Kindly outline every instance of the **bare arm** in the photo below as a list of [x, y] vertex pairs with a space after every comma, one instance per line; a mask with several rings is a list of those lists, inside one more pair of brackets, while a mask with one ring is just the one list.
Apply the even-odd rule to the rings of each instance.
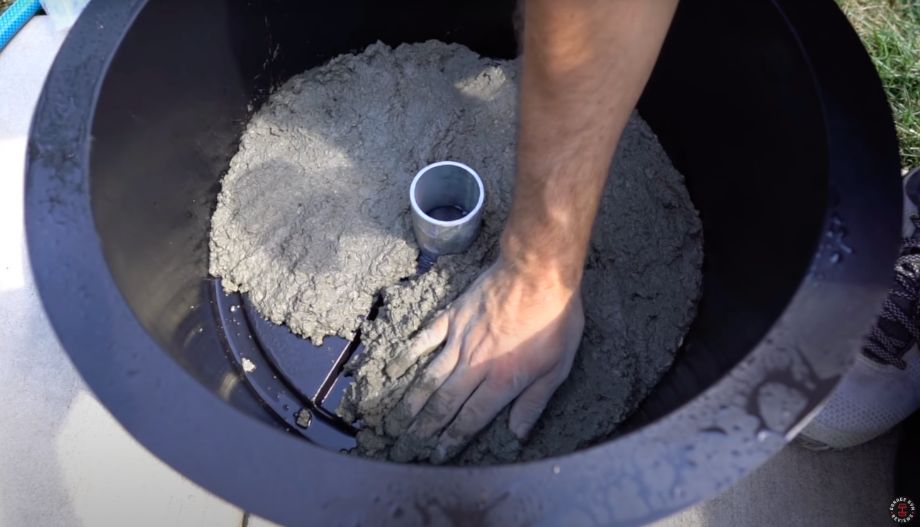
[[569, 373], [584, 325], [580, 285], [593, 223], [616, 144], [648, 78], [673, 15], [677, 0], [528, 0], [525, 7], [523, 73], [521, 92], [517, 174], [513, 204], [501, 241], [501, 256], [452, 306], [414, 339], [409, 354], [418, 357], [444, 345], [403, 398], [402, 409], [415, 418], [396, 446], [395, 457], [409, 460], [421, 455], [407, 445], [425, 443], [434, 448], [430, 460], [440, 463], [454, 455], [503, 408], [512, 403], [509, 426], [521, 439], [527, 435], [554, 392]]
[[[552, 280], [573, 290], [579, 283], [592, 226], [615, 146], [649, 76], [676, 6], [676, 0], [529, 0], [526, 5], [517, 175], [513, 207], [502, 241], [502, 257], [526, 272], [538, 271], [541, 281]], [[560, 252], [560, 246], [572, 249]]]

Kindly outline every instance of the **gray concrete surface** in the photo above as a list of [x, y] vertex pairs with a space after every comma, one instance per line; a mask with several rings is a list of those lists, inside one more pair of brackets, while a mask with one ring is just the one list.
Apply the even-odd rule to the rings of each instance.
[[[0, 527], [41, 526], [215, 526], [271, 527], [271, 523], [255, 517], [244, 517], [242, 511], [201, 489], [155, 458], [132, 439], [94, 398], [69, 363], [45, 318], [32, 280], [25, 251], [22, 216], [23, 163], [29, 119], [48, 67], [63, 37], [42, 17], [33, 20], [0, 56], [0, 347]], [[657, 527], [731, 526], [893, 526], [885, 513], [892, 498], [895, 432], [864, 446], [845, 452], [813, 453], [791, 445], [750, 476], [720, 496], [656, 524]]]
[[899, 436], [897, 429], [865, 445], [841, 452], [813, 452], [792, 444], [746, 478], [716, 498], [657, 523], [654, 527], [715, 526], [749, 527], [762, 526], [809, 526], [862, 527], [895, 525], [888, 516], [888, 507], [893, 499], [895, 451]]

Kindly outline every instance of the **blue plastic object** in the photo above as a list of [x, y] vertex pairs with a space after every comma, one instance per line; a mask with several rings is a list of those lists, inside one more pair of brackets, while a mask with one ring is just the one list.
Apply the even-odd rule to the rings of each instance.
[[2, 51], [11, 40], [26, 23], [30, 19], [36, 14], [41, 7], [40, 0], [17, 0], [0, 15], [0, 51]]

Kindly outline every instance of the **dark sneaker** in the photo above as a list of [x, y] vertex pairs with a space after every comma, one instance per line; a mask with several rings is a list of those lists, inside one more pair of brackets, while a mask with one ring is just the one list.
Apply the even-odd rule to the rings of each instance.
[[866, 338], [866, 343], [851, 369], [842, 380], [822, 410], [799, 435], [799, 442], [804, 446], [814, 449], [846, 448], [864, 443], [889, 430], [920, 407], [920, 353], [916, 348], [920, 335], [920, 220], [917, 213], [920, 202], [920, 170], [915, 169], [904, 179], [904, 245], [895, 266], [895, 280], [876, 323]]

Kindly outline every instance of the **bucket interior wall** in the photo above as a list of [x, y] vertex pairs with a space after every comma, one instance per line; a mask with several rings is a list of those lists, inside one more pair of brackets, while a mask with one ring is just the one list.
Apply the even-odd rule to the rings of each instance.
[[[281, 81], [341, 53], [359, 50], [378, 39], [392, 45], [434, 38], [466, 45], [485, 56], [510, 57], [517, 55], [513, 1], [341, 1], [333, 3], [227, 0], [150, 0], [129, 31], [108, 70], [92, 125], [91, 192], [93, 212], [110, 270], [127, 302], [148, 332], [199, 381], [231, 405], [269, 423], [275, 422], [251, 394], [225, 356], [205, 285], [208, 274], [208, 228], [222, 176], [250, 114]], [[712, 384], [739, 362], [777, 319], [806, 272], [818, 238], [827, 189], [825, 135], [820, 107], [803, 57], [785, 21], [767, 0], [745, 2], [717, 1], [682, 2], [659, 62], [638, 107], [687, 181], [704, 224], [704, 288], [698, 315], [670, 372], [627, 425], [634, 429], [676, 408]]]

